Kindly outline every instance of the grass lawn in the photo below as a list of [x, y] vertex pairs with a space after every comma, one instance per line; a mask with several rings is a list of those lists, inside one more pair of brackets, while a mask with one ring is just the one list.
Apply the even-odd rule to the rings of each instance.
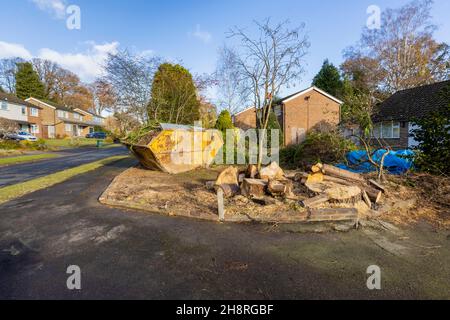
[[0, 159], [1, 157], [18, 156], [24, 153], [25, 152], [21, 150], [9, 149], [0, 149]]
[[6, 202], [25, 195], [54, 185], [65, 181], [75, 176], [95, 170], [113, 162], [119, 161], [129, 157], [130, 156], [114, 156], [69, 169], [58, 172], [53, 174], [10, 186], [0, 188], [0, 205]]
[[0, 166], [6, 165], [17, 164], [25, 162], [28, 162], [41, 160], [58, 157], [60, 156], [56, 154], [38, 154], [36, 155], [27, 155], [14, 157], [0, 158]]
[[[57, 148], [70, 148], [96, 146], [97, 142], [97, 139], [78, 138], [76, 139], [77, 143], [74, 143], [72, 139], [45, 139], [45, 141], [48, 147], [52, 149]], [[102, 139], [102, 146], [104, 146], [113, 145], [110, 143], [105, 143]]]

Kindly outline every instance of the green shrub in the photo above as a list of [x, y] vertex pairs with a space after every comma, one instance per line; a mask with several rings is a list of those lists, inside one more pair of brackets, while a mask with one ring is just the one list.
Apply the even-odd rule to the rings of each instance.
[[9, 150], [13, 150], [20, 149], [21, 147], [21, 145], [19, 143], [19, 142], [11, 140], [0, 140], [0, 149]]
[[215, 127], [215, 129], [222, 131], [224, 133], [225, 133], [227, 129], [233, 129], [234, 127], [230, 113], [226, 110], [225, 110], [221, 112], [217, 120]]
[[48, 147], [45, 140], [43, 139], [38, 139], [38, 140], [34, 142], [25, 140], [21, 141], [20, 141], [19, 145], [21, 149], [32, 150], [37, 150], [41, 151], [48, 150]]
[[280, 161], [284, 167], [294, 169], [299, 168], [305, 170], [311, 165], [319, 162], [331, 164], [337, 163], [345, 160], [345, 155], [349, 152], [357, 149], [356, 145], [351, 140], [345, 139], [338, 131], [330, 131], [326, 132], [309, 132], [303, 144], [291, 146], [285, 148], [280, 151]]

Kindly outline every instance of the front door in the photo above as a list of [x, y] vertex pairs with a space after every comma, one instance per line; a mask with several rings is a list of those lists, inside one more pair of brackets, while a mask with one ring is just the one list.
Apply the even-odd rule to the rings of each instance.
[[73, 125], [73, 135], [75, 136], [79, 136], [78, 127], [77, 125]]
[[47, 127], [48, 133], [48, 138], [53, 139], [55, 138], [55, 127], [53, 126], [49, 126]]

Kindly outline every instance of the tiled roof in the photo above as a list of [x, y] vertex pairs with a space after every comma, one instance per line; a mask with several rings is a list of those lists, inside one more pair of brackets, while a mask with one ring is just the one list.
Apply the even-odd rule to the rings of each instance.
[[445, 87], [450, 89], [450, 80], [448, 81], [440, 82], [429, 85], [422, 86], [397, 92], [378, 106], [375, 114], [373, 117], [373, 121], [377, 122], [394, 120], [401, 121], [409, 121], [415, 118], [422, 118], [431, 112], [436, 111], [450, 103], [450, 98], [442, 93]]

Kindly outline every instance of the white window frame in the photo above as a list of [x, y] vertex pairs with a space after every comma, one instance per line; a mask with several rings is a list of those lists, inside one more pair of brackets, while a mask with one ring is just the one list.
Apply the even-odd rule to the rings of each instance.
[[9, 104], [5, 101], [2, 101], [0, 106], [0, 110], [7, 111], [9, 110], [8, 105]]
[[27, 108], [24, 106], [22, 106], [21, 109], [21, 114], [24, 116], [28, 115], [27, 114]]
[[[384, 122], [382, 122], [374, 124], [374, 127], [372, 131], [372, 136], [373, 138], [384, 139], [400, 139], [400, 136], [401, 126], [400, 122], [388, 121]], [[389, 129], [390, 133], [389, 135], [385, 135], [384, 132], [385, 129]], [[394, 134], [394, 129], [398, 129], [398, 134]]]
[[39, 116], [39, 112], [37, 108], [30, 108], [30, 116], [37, 117]]
[[58, 117], [67, 119], [69, 118], [68, 116], [68, 112], [66, 111], [61, 110], [57, 110], [57, 113]]
[[30, 130], [32, 134], [39, 134], [39, 126], [35, 124], [31, 124], [30, 126]]
[[72, 125], [70, 124], [65, 124], [65, 132], [72, 132]]

